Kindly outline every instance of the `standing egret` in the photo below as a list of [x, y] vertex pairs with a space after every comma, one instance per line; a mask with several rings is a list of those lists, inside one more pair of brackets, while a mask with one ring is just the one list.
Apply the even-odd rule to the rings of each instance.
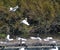
[[29, 26], [30, 25], [27, 21], [27, 18], [26, 18], [20, 22], [24, 24], [25, 24]]
[[8, 34], [6, 38], [8, 41], [12, 41], [14, 39], [10, 39], [10, 35]]

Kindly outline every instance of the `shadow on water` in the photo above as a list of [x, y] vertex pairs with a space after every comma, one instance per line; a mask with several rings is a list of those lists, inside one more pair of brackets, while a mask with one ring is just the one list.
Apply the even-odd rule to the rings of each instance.
[[11, 49], [3, 49], [6, 50], [20, 50], [18, 48], [16, 49], [17, 48], [13, 49], [15, 48]]
[[27, 48], [27, 50], [50, 50], [47, 48]]

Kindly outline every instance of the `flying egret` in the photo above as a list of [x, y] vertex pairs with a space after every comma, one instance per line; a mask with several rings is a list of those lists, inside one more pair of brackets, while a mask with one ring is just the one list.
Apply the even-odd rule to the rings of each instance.
[[25, 19], [20, 22], [27, 25], [31, 25], [27, 22], [27, 18], [25, 18]]
[[17, 6], [13, 8], [11, 6], [9, 11], [13, 11], [14, 12], [20, 7]]
[[10, 39], [10, 35], [8, 34], [6, 38], [7, 40], [12, 41], [14, 39]]

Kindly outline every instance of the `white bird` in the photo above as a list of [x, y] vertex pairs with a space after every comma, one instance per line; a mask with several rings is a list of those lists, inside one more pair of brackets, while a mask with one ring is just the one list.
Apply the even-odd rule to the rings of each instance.
[[45, 41], [50, 41], [47, 39], [42, 39]]
[[23, 41], [27, 41], [27, 39], [22, 38]]
[[27, 39], [18, 37], [17, 40], [27, 41]]
[[1, 41], [0, 44], [7, 44], [7, 42], [5, 42]]
[[47, 37], [47, 39], [52, 40], [54, 38], [50, 37]]
[[27, 42], [23, 41], [22, 40], [22, 44], [25, 44]]
[[47, 41], [54, 39], [52, 37], [48, 37], [42, 40]]
[[17, 40], [21, 40], [20, 36], [19, 38], [18, 36]]
[[25, 24], [29, 26], [30, 25], [27, 21], [27, 18], [26, 18], [20, 22], [24, 24]]
[[14, 39], [10, 39], [10, 35], [8, 34], [6, 38], [7, 40], [12, 41]]
[[25, 50], [25, 47], [23, 47], [18, 50]]
[[52, 43], [56, 43], [56, 41], [52, 41]]
[[56, 41], [51, 41], [49, 42], [54, 44], [55, 43], [56, 45]]
[[17, 6], [13, 8], [11, 6], [9, 11], [13, 11], [14, 12], [20, 7]]
[[30, 37], [30, 39], [39, 40], [43, 40], [39, 37]]
[[58, 49], [57, 45], [55, 48], [49, 49], [52, 50], [58, 50]]
[[41, 41], [42, 39], [39, 37], [36, 38]]
[[38, 39], [35, 37], [30, 37], [30, 39]]

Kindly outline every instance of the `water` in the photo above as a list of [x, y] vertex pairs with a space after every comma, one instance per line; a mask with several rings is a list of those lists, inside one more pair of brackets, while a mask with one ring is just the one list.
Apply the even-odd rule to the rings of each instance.
[[29, 48], [26, 50], [50, 50], [47, 48]]
[[[24, 48], [24, 47], [19, 49], [19, 48], [8, 48], [8, 49], [2, 49], [2, 50], [51, 50], [51, 49], [48, 48]], [[57, 49], [60, 50], [60, 48]], [[52, 50], [53, 50], [53, 49]]]

